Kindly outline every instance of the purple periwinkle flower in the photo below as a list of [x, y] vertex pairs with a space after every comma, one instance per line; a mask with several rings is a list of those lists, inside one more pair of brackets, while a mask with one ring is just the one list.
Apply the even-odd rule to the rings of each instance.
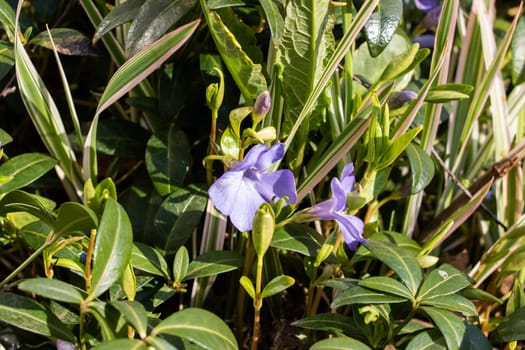
[[364, 224], [362, 220], [355, 216], [346, 214], [347, 206], [346, 201], [348, 193], [352, 192], [355, 182], [355, 177], [353, 173], [354, 167], [352, 163], [348, 163], [343, 170], [340, 179], [333, 178], [331, 184], [332, 198], [312, 206], [308, 211], [309, 214], [322, 220], [334, 220], [338, 223], [344, 239], [351, 250], [356, 250], [359, 243], [366, 242], [362, 235], [364, 231]]
[[209, 189], [208, 193], [213, 203], [222, 214], [229, 216], [234, 226], [240, 231], [248, 231], [252, 229], [252, 223], [257, 210], [263, 202], [270, 202], [284, 197], [288, 198], [285, 204], [292, 204], [296, 202], [297, 196], [293, 173], [289, 170], [279, 170], [272, 172], [267, 172], [272, 164], [283, 157], [285, 147], [283, 143], [278, 143], [268, 149], [264, 144], [253, 146], [242, 161], [238, 162], [235, 166], [221, 176]]
[[438, 6], [438, 0], [415, 0], [415, 4], [417, 8], [421, 10], [426, 12]]

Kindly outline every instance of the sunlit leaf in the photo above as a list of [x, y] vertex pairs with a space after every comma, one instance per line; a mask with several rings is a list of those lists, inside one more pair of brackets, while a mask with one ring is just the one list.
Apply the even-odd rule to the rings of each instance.
[[56, 279], [38, 278], [34, 278], [30, 279], [24, 280], [17, 286], [21, 290], [39, 295], [43, 297], [63, 302], [75, 304], [81, 304], [87, 295], [84, 291], [68, 283]]
[[43, 154], [35, 153], [26, 153], [13, 157], [0, 165], [0, 178], [6, 179], [0, 185], [0, 193], [4, 194], [31, 184], [50, 170], [57, 164], [57, 161]]
[[185, 281], [199, 277], [211, 276], [234, 270], [242, 266], [243, 258], [233, 252], [225, 251], [210, 251], [197, 257], [190, 262], [186, 276], [185, 277]]
[[398, 26], [401, 19], [403, 8], [403, 0], [382, 0], [378, 6], [378, 10], [371, 15], [364, 27], [364, 31], [369, 49], [372, 57], [377, 57], [390, 42]]

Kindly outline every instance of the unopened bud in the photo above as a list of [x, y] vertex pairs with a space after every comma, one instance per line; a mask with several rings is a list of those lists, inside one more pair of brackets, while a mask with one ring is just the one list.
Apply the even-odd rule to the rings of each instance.
[[257, 211], [253, 222], [252, 231], [252, 238], [255, 251], [258, 256], [261, 257], [264, 255], [270, 246], [273, 236], [275, 228], [275, 219], [272, 207], [267, 203], [263, 203]]
[[269, 91], [265, 91], [260, 94], [259, 95], [256, 100], [254, 106], [254, 113], [260, 117], [264, 117], [268, 112], [270, 108], [271, 104], [271, 99]]
[[389, 108], [392, 109], [400, 108], [401, 107], [413, 100], [417, 98], [417, 93], [413, 91], [407, 90], [405, 90], [397, 93], [389, 99], [388, 104]]

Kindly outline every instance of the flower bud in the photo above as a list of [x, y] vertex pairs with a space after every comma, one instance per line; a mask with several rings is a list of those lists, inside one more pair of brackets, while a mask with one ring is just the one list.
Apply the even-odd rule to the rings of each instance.
[[212, 83], [207, 87], [206, 92], [206, 102], [208, 106], [211, 110], [218, 110], [219, 107], [222, 102], [219, 95], [219, 87], [218, 83]]
[[270, 91], [265, 91], [260, 94], [259, 95], [256, 100], [254, 106], [254, 113], [260, 117], [264, 117], [268, 112], [270, 108], [271, 104], [271, 98], [269, 92]]
[[417, 93], [413, 91], [407, 90], [405, 90], [397, 93], [390, 98], [388, 102], [388, 105], [390, 109], [396, 109], [401, 107], [413, 100], [417, 98]]
[[261, 257], [264, 255], [270, 246], [273, 237], [275, 226], [275, 219], [272, 207], [267, 203], [263, 203], [257, 211], [254, 218], [252, 229], [252, 238], [255, 251], [258, 256]]

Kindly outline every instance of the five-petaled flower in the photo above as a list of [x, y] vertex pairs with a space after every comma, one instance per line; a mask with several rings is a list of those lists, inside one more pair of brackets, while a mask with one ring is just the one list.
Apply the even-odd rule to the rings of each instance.
[[356, 216], [345, 214], [348, 208], [346, 202], [348, 193], [352, 192], [355, 182], [355, 177], [353, 173], [354, 167], [352, 163], [348, 163], [344, 168], [341, 175], [341, 179], [333, 178], [331, 184], [332, 197], [311, 207], [308, 211], [309, 214], [321, 220], [334, 220], [338, 223], [344, 239], [351, 250], [356, 250], [359, 243], [366, 242], [366, 239], [362, 237], [364, 230], [364, 224], [362, 220]]
[[253, 146], [241, 161], [220, 177], [209, 189], [209, 196], [216, 208], [223, 214], [229, 216], [232, 223], [239, 231], [247, 231], [251, 230], [254, 217], [257, 210], [264, 202], [275, 201], [287, 196], [286, 204], [296, 203], [297, 197], [293, 173], [286, 169], [268, 172], [268, 170], [272, 164], [283, 157], [285, 147], [283, 143], [278, 143], [268, 149], [264, 144]]

